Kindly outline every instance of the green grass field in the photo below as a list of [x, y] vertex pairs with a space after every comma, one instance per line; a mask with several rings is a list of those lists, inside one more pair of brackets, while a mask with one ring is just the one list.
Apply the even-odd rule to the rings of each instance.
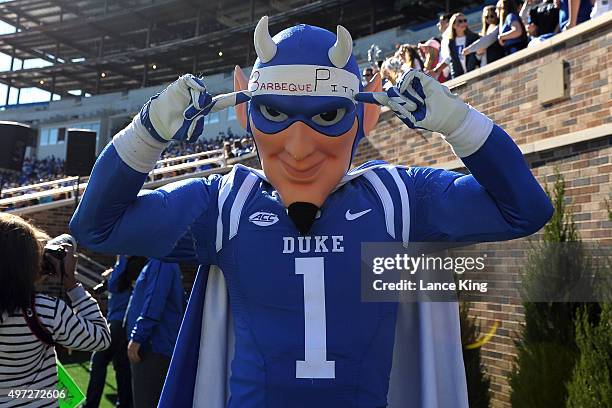
[[[58, 353], [58, 357], [70, 375], [74, 380], [84, 394], [86, 394], [89, 378], [89, 371], [90, 365], [89, 361], [91, 353], [83, 352], [73, 352], [69, 355], [65, 353]], [[114, 368], [110, 363], [107, 368], [106, 382], [104, 392], [100, 404], [100, 408], [111, 408], [115, 406], [117, 391]]]

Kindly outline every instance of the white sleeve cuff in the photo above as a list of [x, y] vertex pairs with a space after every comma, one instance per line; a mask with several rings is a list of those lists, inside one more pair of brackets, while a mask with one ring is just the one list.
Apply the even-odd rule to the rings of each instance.
[[162, 152], [169, 143], [160, 142], [152, 138], [148, 133], [146, 129], [141, 122], [138, 114], [127, 127], [115, 135], [112, 142], [120, 158], [131, 168], [139, 172], [147, 174], [154, 168]]
[[493, 121], [486, 116], [470, 106], [468, 114], [462, 124], [452, 133], [444, 138], [451, 146], [455, 154], [461, 158], [466, 157], [476, 152], [486, 141], [493, 128]]

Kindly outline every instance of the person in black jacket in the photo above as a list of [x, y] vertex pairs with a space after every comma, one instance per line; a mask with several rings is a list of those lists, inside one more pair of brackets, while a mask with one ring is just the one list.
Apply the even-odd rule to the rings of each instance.
[[467, 55], [475, 52], [480, 61], [480, 68], [505, 56], [505, 50], [498, 40], [499, 28], [499, 18], [496, 12], [495, 6], [488, 5], [483, 8], [482, 17], [481, 30], [480, 34], [481, 38], [462, 50], [463, 55]]
[[443, 36], [441, 48], [441, 61], [434, 70], [436, 74], [448, 66], [450, 69], [450, 78], [455, 78], [465, 73], [475, 69], [479, 66], [479, 62], [475, 54], [463, 55], [463, 49], [479, 39], [479, 35], [473, 32], [469, 29], [465, 15], [461, 13], [454, 13], [450, 20], [449, 26]]

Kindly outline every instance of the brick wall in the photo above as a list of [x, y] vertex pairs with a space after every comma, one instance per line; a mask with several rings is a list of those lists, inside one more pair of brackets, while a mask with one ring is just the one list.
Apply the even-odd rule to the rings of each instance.
[[[529, 246], [526, 238], [508, 242], [483, 244], [470, 248], [472, 255], [479, 256], [488, 253], [486, 282], [504, 289], [504, 296], [488, 296], [493, 300], [488, 302], [474, 302], [471, 306], [471, 315], [477, 317], [477, 321], [485, 333], [496, 320], [500, 325], [492, 339], [482, 347], [482, 358], [491, 380], [492, 407], [510, 407], [509, 400], [510, 390], [507, 379], [512, 369], [515, 353], [514, 340], [518, 335], [523, 319], [523, 310], [518, 289], [519, 275], [523, 270]], [[540, 183], [552, 185], [555, 171], [559, 171], [564, 177], [566, 184], [566, 198], [581, 236], [585, 241], [612, 242], [612, 223], [608, 219], [605, 200], [612, 198], [612, 186], [610, 182], [610, 176], [612, 156], [612, 138], [608, 137], [591, 142], [539, 154], [528, 155], [527, 160]]]
[[[467, 80], [460, 78], [450, 83], [452, 90], [477, 109], [486, 114], [509, 133], [519, 146], [611, 124], [612, 103], [610, 85], [612, 74], [610, 54], [612, 50], [612, 18], [606, 23], [595, 29], [529, 55], [517, 62], [506, 65], [499, 61], [499, 68], [489, 67], [488, 72], [471, 74]], [[526, 155], [526, 159], [541, 185], [554, 182], [554, 172], [559, 171], [565, 179], [567, 200], [573, 212], [573, 218], [583, 239], [612, 243], [612, 223], [608, 220], [605, 200], [612, 200], [612, 131], [607, 131], [599, 138]], [[389, 112], [383, 112], [378, 126], [361, 144], [355, 159], [356, 165], [368, 160], [382, 158], [394, 164], [429, 166], [445, 165], [456, 159], [448, 145], [435, 133], [411, 130]], [[506, 297], [496, 302], [473, 303], [471, 313], [485, 331], [496, 321], [502, 323], [493, 338], [482, 349], [483, 361], [491, 378], [492, 408], [510, 408], [508, 378], [515, 356], [514, 339], [523, 321], [523, 313], [518, 294], [515, 289]], [[561, 58], [570, 64], [569, 99], [545, 106], [539, 105], [537, 99], [537, 69], [539, 65]], [[492, 252], [524, 247], [523, 240], [508, 243], [479, 246]], [[508, 281], [518, 281], [518, 268], [507, 268], [504, 272]]]
[[[488, 115], [509, 133], [520, 146], [585, 130], [612, 124], [610, 89], [612, 40], [610, 29], [612, 18], [608, 18], [603, 24], [581, 33], [579, 27], [576, 35], [563, 35], [551, 46], [523, 53], [513, 62], [499, 61], [477, 72], [470, 73], [450, 83], [451, 88], [477, 109]], [[558, 170], [565, 178], [567, 185], [567, 197], [581, 235], [586, 240], [599, 240], [612, 243], [612, 225], [607, 219], [605, 199], [612, 199], [610, 176], [612, 169], [612, 132], [604, 133], [596, 138], [586, 137], [585, 141], [528, 154], [526, 159], [541, 184], [552, 183], [554, 171]], [[374, 132], [362, 142], [355, 160], [355, 165], [371, 159], [382, 159], [399, 164], [433, 166], [447, 164], [455, 159], [449, 147], [437, 135], [408, 129], [389, 112], [385, 112]], [[485, 330], [496, 320], [502, 323], [491, 341], [482, 347], [483, 359], [491, 378], [492, 407], [509, 407], [509, 390], [507, 379], [515, 353], [513, 339], [522, 321], [522, 308], [516, 295], [497, 302], [477, 303], [472, 306], [472, 313]], [[537, 66], [555, 59], [565, 59], [570, 65], [570, 99], [541, 107], [537, 101]], [[65, 232], [72, 209], [72, 205], [42, 212], [26, 215], [53, 235]], [[193, 269], [186, 268], [186, 287], [193, 281]], [[511, 248], [515, 243], [488, 244], [493, 251], [503, 245]]]

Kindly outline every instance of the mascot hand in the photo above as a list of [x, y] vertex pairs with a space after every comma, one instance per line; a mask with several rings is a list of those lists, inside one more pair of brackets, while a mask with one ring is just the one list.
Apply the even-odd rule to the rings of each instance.
[[189, 73], [180, 77], [160, 93], [151, 98], [142, 108], [140, 114], [141, 121], [151, 136], [162, 143], [172, 140], [195, 142], [203, 132], [205, 116], [211, 112], [216, 112], [224, 109], [250, 100], [250, 92], [246, 91], [234, 92], [213, 97], [208, 93], [202, 80]]
[[385, 92], [376, 92], [372, 93], [362, 92], [355, 94], [355, 100], [367, 103], [373, 103], [388, 106], [409, 128], [418, 128], [438, 132], [448, 136], [463, 123], [469, 111], [469, 106], [438, 81], [422, 72], [411, 69], [403, 75], [396, 87], [391, 87]]

